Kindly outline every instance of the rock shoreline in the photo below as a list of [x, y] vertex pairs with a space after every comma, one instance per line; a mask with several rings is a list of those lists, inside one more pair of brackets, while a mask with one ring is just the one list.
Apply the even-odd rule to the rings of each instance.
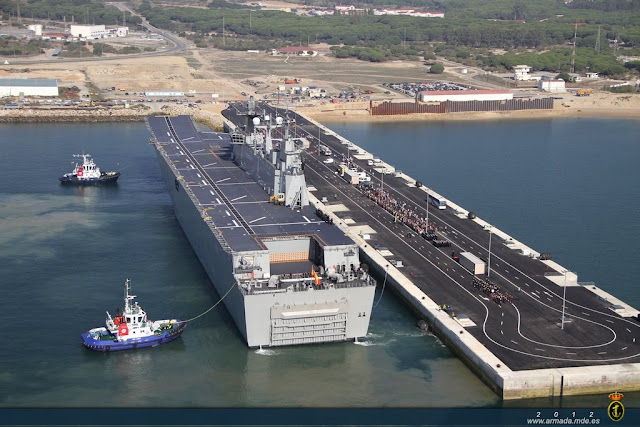
[[59, 109], [55, 110], [35, 109], [6, 109], [0, 111], [0, 123], [43, 123], [66, 122], [123, 122], [144, 121], [146, 117], [151, 113], [147, 110], [105, 110], [101, 109], [89, 110]]

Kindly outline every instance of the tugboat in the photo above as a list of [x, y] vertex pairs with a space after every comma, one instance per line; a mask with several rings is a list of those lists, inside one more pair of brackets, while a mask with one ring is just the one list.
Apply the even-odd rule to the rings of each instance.
[[65, 174], [58, 179], [64, 184], [89, 185], [111, 183], [115, 183], [120, 175], [120, 172], [113, 171], [105, 172], [101, 172], [98, 166], [94, 162], [90, 154], [74, 154], [73, 157], [82, 157], [83, 159], [82, 165], [76, 163], [73, 171]]
[[82, 334], [84, 346], [92, 350], [106, 352], [156, 346], [173, 340], [179, 337], [186, 327], [186, 322], [177, 319], [153, 321], [147, 319], [146, 312], [134, 301], [135, 295], [130, 295], [130, 281], [128, 278], [125, 282], [125, 290], [124, 299], [125, 305], [123, 313], [119, 310], [114, 319], [107, 311], [106, 326], [92, 329]]

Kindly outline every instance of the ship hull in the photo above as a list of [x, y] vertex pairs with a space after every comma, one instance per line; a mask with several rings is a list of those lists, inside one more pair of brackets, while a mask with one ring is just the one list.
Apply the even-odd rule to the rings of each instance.
[[233, 273], [232, 255], [225, 251], [203, 218], [203, 214], [197, 208], [198, 202], [191, 197], [163, 154], [162, 147], [156, 147], [161, 171], [173, 203], [176, 217], [203, 267], [220, 296], [224, 297], [223, 302], [248, 346], [254, 348], [346, 341], [366, 336], [376, 286], [349, 287], [302, 292], [290, 292], [272, 293], [268, 291], [248, 294], [237, 285]]
[[109, 175], [104, 175], [98, 178], [79, 178], [76, 176], [63, 176], [59, 178], [61, 183], [67, 185], [94, 185], [111, 184], [116, 183], [121, 173], [117, 172]]
[[163, 331], [162, 333], [150, 336], [129, 339], [116, 341], [107, 339], [107, 340], [94, 339], [89, 331], [82, 334], [82, 338], [84, 346], [94, 351], [109, 352], [142, 348], [153, 347], [170, 342], [180, 337], [186, 327], [186, 323], [178, 321], [178, 326], [169, 330]]

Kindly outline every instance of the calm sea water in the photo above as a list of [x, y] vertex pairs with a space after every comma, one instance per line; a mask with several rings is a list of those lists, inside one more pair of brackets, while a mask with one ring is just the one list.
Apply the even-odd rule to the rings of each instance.
[[[385, 292], [372, 316], [369, 335], [364, 342], [255, 351], [247, 348], [223, 306], [192, 323], [180, 339], [159, 348], [109, 354], [91, 352], [82, 346], [80, 333], [103, 324], [106, 311], [122, 306], [123, 280], [131, 277], [134, 293], [151, 318], [194, 317], [219, 299], [178, 225], [144, 124], [28, 125], [0, 125], [0, 246], [1, 280], [0, 317], [6, 326], [0, 351], [0, 407], [396, 407], [503, 406], [502, 402], [435, 338], [416, 329], [414, 316], [389, 292]], [[640, 121], [565, 121], [408, 125], [330, 125], [336, 130], [537, 249], [552, 251], [556, 260], [579, 273], [581, 280], [592, 280], [639, 307], [640, 301], [634, 290], [640, 267], [633, 263], [640, 254], [635, 240], [640, 233], [638, 184], [640, 177], [634, 163], [640, 149], [633, 137], [639, 135]], [[121, 168], [122, 175], [116, 187], [77, 188], [61, 186], [56, 178], [72, 169], [71, 153], [91, 153], [102, 169]], [[602, 396], [565, 399], [564, 406], [603, 406]], [[552, 406], [559, 402], [544, 400], [519, 402], [516, 406]]]

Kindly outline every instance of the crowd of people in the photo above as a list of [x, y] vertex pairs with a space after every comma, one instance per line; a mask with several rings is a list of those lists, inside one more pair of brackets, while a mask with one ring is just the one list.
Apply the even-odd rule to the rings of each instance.
[[365, 186], [361, 185], [360, 188], [363, 194], [383, 208], [394, 216], [394, 222], [399, 222], [407, 226], [426, 239], [434, 235], [435, 227], [432, 222], [427, 223], [427, 217], [419, 214], [405, 202], [400, 201], [392, 196], [378, 185], [371, 185]]
[[474, 275], [473, 280], [473, 287], [480, 289], [484, 293], [490, 296], [493, 301], [499, 304], [506, 302], [512, 302], [513, 298], [510, 294], [501, 291], [500, 287], [489, 279], [483, 279]]

